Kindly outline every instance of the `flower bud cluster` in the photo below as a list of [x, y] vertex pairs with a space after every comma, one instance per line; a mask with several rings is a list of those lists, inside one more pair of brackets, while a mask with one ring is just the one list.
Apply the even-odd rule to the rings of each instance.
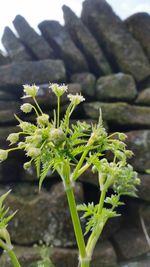
[[53, 94], [54, 92], [57, 97], [58, 97], [62, 96], [66, 91], [67, 93], [68, 87], [67, 86], [63, 84], [64, 85], [59, 85], [55, 83], [51, 84], [50, 84], [49, 88], [51, 88], [53, 92]]
[[25, 84], [27, 85], [23, 85], [25, 96], [24, 94], [23, 98], [32, 97], [34, 98], [34, 96], [35, 98], [39, 89], [39, 87], [35, 85], [29, 85]]

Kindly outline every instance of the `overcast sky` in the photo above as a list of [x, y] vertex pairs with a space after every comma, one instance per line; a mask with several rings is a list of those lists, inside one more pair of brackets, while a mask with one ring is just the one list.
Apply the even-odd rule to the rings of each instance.
[[[64, 3], [70, 7], [75, 11], [77, 15], [80, 15], [83, 0], [5, 0], [1, 2], [0, 11], [0, 38], [1, 38], [5, 26], [9, 26], [13, 30], [12, 22], [16, 15], [19, 14], [25, 17], [32, 27], [34, 27], [37, 31], [37, 26], [42, 20], [51, 19], [59, 20], [63, 24], [63, 17], [61, 7]], [[123, 19], [134, 13], [143, 11], [150, 13], [150, 0], [107, 0], [111, 5], [117, 14]], [[2, 49], [1, 43], [0, 45], [0, 49]]]

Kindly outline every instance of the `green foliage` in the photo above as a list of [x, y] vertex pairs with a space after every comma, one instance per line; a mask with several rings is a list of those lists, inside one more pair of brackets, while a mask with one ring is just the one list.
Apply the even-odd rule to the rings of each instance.
[[[48, 115], [43, 112], [37, 102], [36, 97], [38, 87], [34, 85], [31, 86], [27, 85], [24, 86], [25, 98], [32, 97], [34, 101], [34, 106], [28, 103], [21, 105], [21, 110], [26, 113], [34, 111], [36, 115], [36, 122], [34, 123], [23, 121], [15, 115], [19, 123], [20, 132], [9, 135], [7, 139], [13, 147], [7, 150], [0, 150], [0, 160], [2, 161], [6, 159], [10, 151], [17, 150], [24, 150], [26, 155], [29, 159], [24, 165], [25, 170], [30, 168], [34, 162], [39, 180], [39, 188], [41, 188], [42, 184], [50, 169], [52, 172], [57, 171], [63, 182], [66, 192], [71, 213], [72, 219], [80, 254], [81, 266], [82, 267], [82, 258], [91, 258], [94, 248], [104, 226], [109, 218], [120, 216], [116, 210], [117, 206], [124, 204], [120, 200], [120, 196], [125, 195], [136, 196], [136, 185], [140, 183], [136, 173], [128, 162], [128, 158], [132, 157], [133, 153], [127, 149], [124, 141], [126, 138], [126, 134], [118, 132], [108, 135], [103, 125], [101, 109], [98, 124], [92, 124], [78, 121], [74, 124], [70, 126], [70, 118], [76, 106], [85, 100], [83, 96], [78, 94], [68, 96], [70, 102], [66, 110], [64, 117], [60, 120], [60, 98], [67, 90], [67, 86], [63, 85], [52, 84], [50, 86], [57, 98], [57, 111], [54, 111], [54, 117], [50, 120]], [[100, 195], [99, 201], [95, 206], [94, 203], [82, 204], [77, 207], [78, 211], [82, 213], [82, 219], [86, 220], [86, 225], [85, 234], [90, 233], [86, 248], [83, 236], [74, 199], [73, 189], [74, 183], [89, 167], [97, 174], [99, 183]], [[38, 263], [38, 267], [50, 267], [52, 266], [48, 255], [44, 254], [43, 260]], [[1, 206], [1, 213], [2, 223], [6, 224], [10, 220], [13, 215], [4, 219], [7, 212]], [[115, 192], [108, 198], [107, 193], [110, 188]]]

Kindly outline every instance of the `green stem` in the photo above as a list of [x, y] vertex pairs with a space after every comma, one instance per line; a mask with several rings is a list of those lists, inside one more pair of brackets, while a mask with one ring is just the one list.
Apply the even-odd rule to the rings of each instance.
[[41, 114], [43, 114], [43, 113], [35, 97], [33, 97], [33, 99], [35, 103]]
[[90, 267], [90, 259], [89, 261], [81, 262], [81, 263], [80, 267]]
[[9, 248], [8, 247], [1, 239], [0, 241], [0, 247], [1, 247], [6, 251], [9, 256], [14, 267], [21, 267], [21, 266], [13, 250]]
[[[88, 256], [91, 257], [93, 253], [93, 251], [95, 247], [101, 233], [106, 222], [107, 221], [99, 223], [98, 224], [96, 228], [95, 226], [95, 228], [91, 234], [89, 238], [87, 243], [86, 250]], [[100, 214], [101, 214], [104, 204], [104, 201], [106, 194], [107, 191], [106, 190], [102, 190], [101, 193], [100, 198], [99, 205], [97, 213]]]
[[[80, 259], [81, 257], [81, 262], [82, 264], [82, 260], [86, 258], [86, 251], [85, 244], [82, 231], [80, 222], [79, 217], [77, 211], [76, 204], [73, 191], [71, 184], [70, 187], [67, 188], [66, 192], [69, 205], [72, 221], [76, 238], [77, 244], [79, 249]], [[88, 265], [85, 265], [85, 262], [80, 266], [84, 267], [88, 267]]]
[[81, 167], [88, 152], [88, 150], [86, 147], [76, 167], [72, 175], [72, 180], [75, 181], [78, 177], [78, 175], [79, 177], [78, 172]]
[[105, 197], [106, 195], [106, 190], [102, 190], [101, 192], [99, 204], [98, 211], [98, 212], [96, 213], [101, 214], [104, 204]]
[[58, 96], [57, 99], [57, 129], [59, 127], [59, 123], [60, 113], [60, 96]]

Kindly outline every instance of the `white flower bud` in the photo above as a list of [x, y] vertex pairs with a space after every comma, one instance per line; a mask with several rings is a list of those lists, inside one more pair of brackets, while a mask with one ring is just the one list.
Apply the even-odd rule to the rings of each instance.
[[29, 103], [25, 103], [19, 108], [25, 113], [30, 113], [32, 110], [33, 106]]
[[19, 133], [13, 133], [9, 134], [9, 136], [7, 138], [8, 141], [10, 141], [11, 145], [16, 143], [19, 139]]
[[85, 99], [80, 93], [80, 95], [78, 94], [74, 95], [71, 94], [67, 95], [67, 96], [72, 104], [75, 105], [77, 105], [86, 100]]
[[6, 150], [0, 149], [0, 162], [1, 162], [7, 159], [8, 155], [8, 151]]
[[54, 128], [50, 130], [49, 136], [49, 140], [53, 142], [56, 146], [59, 145], [64, 141], [65, 141], [65, 135], [63, 131], [61, 130], [63, 129], [58, 128]]
[[38, 148], [33, 147], [29, 148], [27, 152], [27, 156], [31, 157], [35, 157], [34, 158], [40, 155], [41, 151], [39, 148]]
[[49, 115], [48, 114], [44, 114], [38, 117], [37, 118], [37, 124], [42, 126], [43, 125], [48, 124], [49, 120]]
[[67, 92], [68, 88], [67, 86], [63, 84], [64, 85], [59, 85], [55, 83], [54, 84], [50, 84], [50, 87], [57, 97], [63, 96], [62, 95], [66, 92]]
[[23, 85], [24, 89], [25, 96], [22, 98], [31, 97], [35, 97], [36, 96], [39, 89], [39, 87], [35, 85], [29, 86], [31, 85]]
[[22, 121], [19, 125], [20, 128], [25, 132], [31, 132], [29, 131], [33, 132], [35, 129], [36, 128], [35, 125], [31, 124], [32, 123]]
[[30, 168], [31, 166], [31, 161], [24, 163], [23, 168], [26, 170]]

